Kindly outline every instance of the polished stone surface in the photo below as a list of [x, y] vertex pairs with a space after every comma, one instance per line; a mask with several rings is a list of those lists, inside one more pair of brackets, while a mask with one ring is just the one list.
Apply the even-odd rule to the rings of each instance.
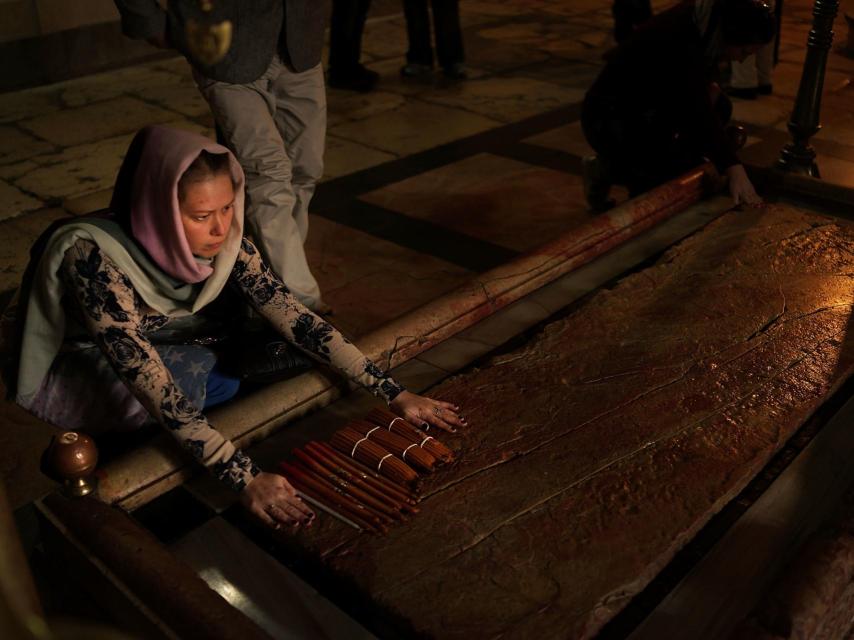
[[314, 274], [324, 294], [324, 299], [335, 311], [333, 320], [338, 327], [352, 337], [363, 335], [396, 317], [444, 293], [469, 278], [470, 272], [432, 256], [407, 249], [317, 216], [312, 216], [306, 250]]
[[531, 249], [590, 218], [583, 196], [579, 177], [489, 154], [481, 154], [465, 160], [431, 171], [362, 196], [365, 201], [463, 233], [520, 251]]
[[850, 372], [854, 363], [851, 274], [854, 267], [854, 228], [780, 205], [756, 212], [733, 212], [669, 251], [657, 264], [594, 296], [574, 314], [550, 325], [528, 345], [503, 355], [432, 390], [433, 395], [465, 406], [472, 427], [457, 438], [446, 438], [458, 452], [457, 463], [423, 481], [424, 500], [417, 518], [384, 537], [361, 536], [325, 517], [298, 539], [305, 550], [375, 604], [385, 617], [428, 637], [457, 638], [477, 637], [542, 638], [589, 637], [628, 602], [725, 502], [734, 496]]

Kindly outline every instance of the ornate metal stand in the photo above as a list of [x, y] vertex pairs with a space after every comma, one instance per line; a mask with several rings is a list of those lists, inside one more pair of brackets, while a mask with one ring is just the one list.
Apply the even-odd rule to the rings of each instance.
[[833, 23], [839, 7], [839, 0], [815, 0], [813, 11], [813, 25], [807, 40], [807, 51], [796, 101], [788, 127], [793, 141], [784, 147], [777, 165], [780, 169], [814, 177], [820, 177], [814, 149], [809, 145], [809, 139], [820, 130], [819, 120], [822, 94], [827, 58], [833, 39]]

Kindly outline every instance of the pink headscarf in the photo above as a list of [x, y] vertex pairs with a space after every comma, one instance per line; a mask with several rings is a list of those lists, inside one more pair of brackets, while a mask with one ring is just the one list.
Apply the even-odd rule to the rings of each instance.
[[[142, 245], [153, 260], [164, 272], [181, 281], [192, 284], [203, 281], [213, 273], [213, 268], [196, 260], [191, 251], [182, 225], [177, 186], [181, 176], [203, 150], [216, 154], [228, 153], [232, 179], [235, 185], [235, 201], [233, 221], [223, 246], [236, 249], [243, 231], [244, 175], [240, 165], [228, 149], [200, 135], [161, 126], [149, 126], [139, 132], [133, 141], [117, 178], [111, 209], [119, 217], [129, 221], [133, 237]], [[219, 255], [224, 258], [233, 251], [224, 251]]]

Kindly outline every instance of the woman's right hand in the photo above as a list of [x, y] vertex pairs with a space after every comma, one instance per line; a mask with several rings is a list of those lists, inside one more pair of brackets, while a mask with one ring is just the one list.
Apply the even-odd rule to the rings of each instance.
[[726, 170], [726, 174], [729, 180], [729, 191], [736, 205], [745, 204], [752, 206], [759, 206], [763, 203], [762, 199], [756, 192], [748, 177], [743, 165], [738, 164], [730, 166]]
[[314, 518], [314, 513], [301, 499], [287, 480], [282, 475], [262, 472], [251, 481], [241, 492], [240, 500], [244, 507], [260, 520], [272, 528], [277, 529], [284, 525], [296, 527], [301, 524], [310, 526]]

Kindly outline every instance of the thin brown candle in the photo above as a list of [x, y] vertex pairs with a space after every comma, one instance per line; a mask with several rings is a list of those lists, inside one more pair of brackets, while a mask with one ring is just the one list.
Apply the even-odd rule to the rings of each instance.
[[339, 452], [326, 443], [316, 441], [311, 444], [313, 444], [333, 459], [352, 472], [364, 478], [371, 483], [388, 492], [392, 495], [397, 496], [406, 503], [415, 505], [417, 497], [408, 489], [397, 484], [358, 461], [346, 455]]
[[404, 462], [382, 447], [351, 428], [346, 427], [333, 434], [331, 441], [332, 446], [349, 456], [359, 460], [375, 469], [392, 480], [400, 484], [407, 484], [415, 482], [418, 477], [417, 473]]
[[298, 461], [293, 466], [310, 478], [322, 484], [344, 498], [352, 502], [352, 506], [362, 513], [385, 532], [387, 532], [387, 525], [395, 523], [395, 520], [366, 504], [354, 495], [350, 493], [343, 487], [333, 481], [324, 473], [319, 474], [308, 468]]
[[407, 511], [411, 513], [417, 513], [415, 496], [387, 479], [377, 474], [361, 463], [340, 453], [324, 442], [314, 441], [305, 446], [309, 449], [318, 453], [328, 459], [330, 463], [339, 465], [347, 471], [355, 475], [380, 493], [399, 503]]
[[355, 421], [348, 423], [348, 427], [375, 441], [384, 448], [398, 456], [404, 461], [425, 472], [433, 472], [437, 460], [432, 455], [419, 447], [418, 443], [412, 442], [400, 435], [386, 431], [383, 427], [362, 421]]
[[366, 529], [378, 532], [380, 528], [374, 519], [354, 505], [353, 500], [345, 497], [317, 480], [309, 476], [301, 470], [283, 461], [279, 466], [285, 477], [301, 490], [307, 488], [314, 494], [320, 496], [323, 501], [334, 504]]
[[400, 511], [403, 507], [403, 503], [399, 500], [371, 484], [362, 478], [350, 472], [334, 461], [317, 448], [307, 445], [302, 453], [310, 456], [316, 463], [322, 465], [328, 472], [333, 473], [357, 486], [364, 491], [393, 510]]
[[353, 497], [382, 515], [389, 520], [403, 521], [404, 517], [396, 509], [377, 499], [367, 492], [363, 490], [354, 483], [326, 468], [320, 461], [316, 460], [306, 451], [294, 449], [293, 453], [301, 463], [318, 475], [325, 478]]
[[366, 417], [368, 422], [381, 426], [386, 429], [407, 438], [412, 442], [417, 442], [424, 449], [443, 462], [450, 463], [454, 458], [453, 452], [445, 445], [435, 438], [426, 434], [404, 419], [384, 409], [377, 408], [370, 411]]

